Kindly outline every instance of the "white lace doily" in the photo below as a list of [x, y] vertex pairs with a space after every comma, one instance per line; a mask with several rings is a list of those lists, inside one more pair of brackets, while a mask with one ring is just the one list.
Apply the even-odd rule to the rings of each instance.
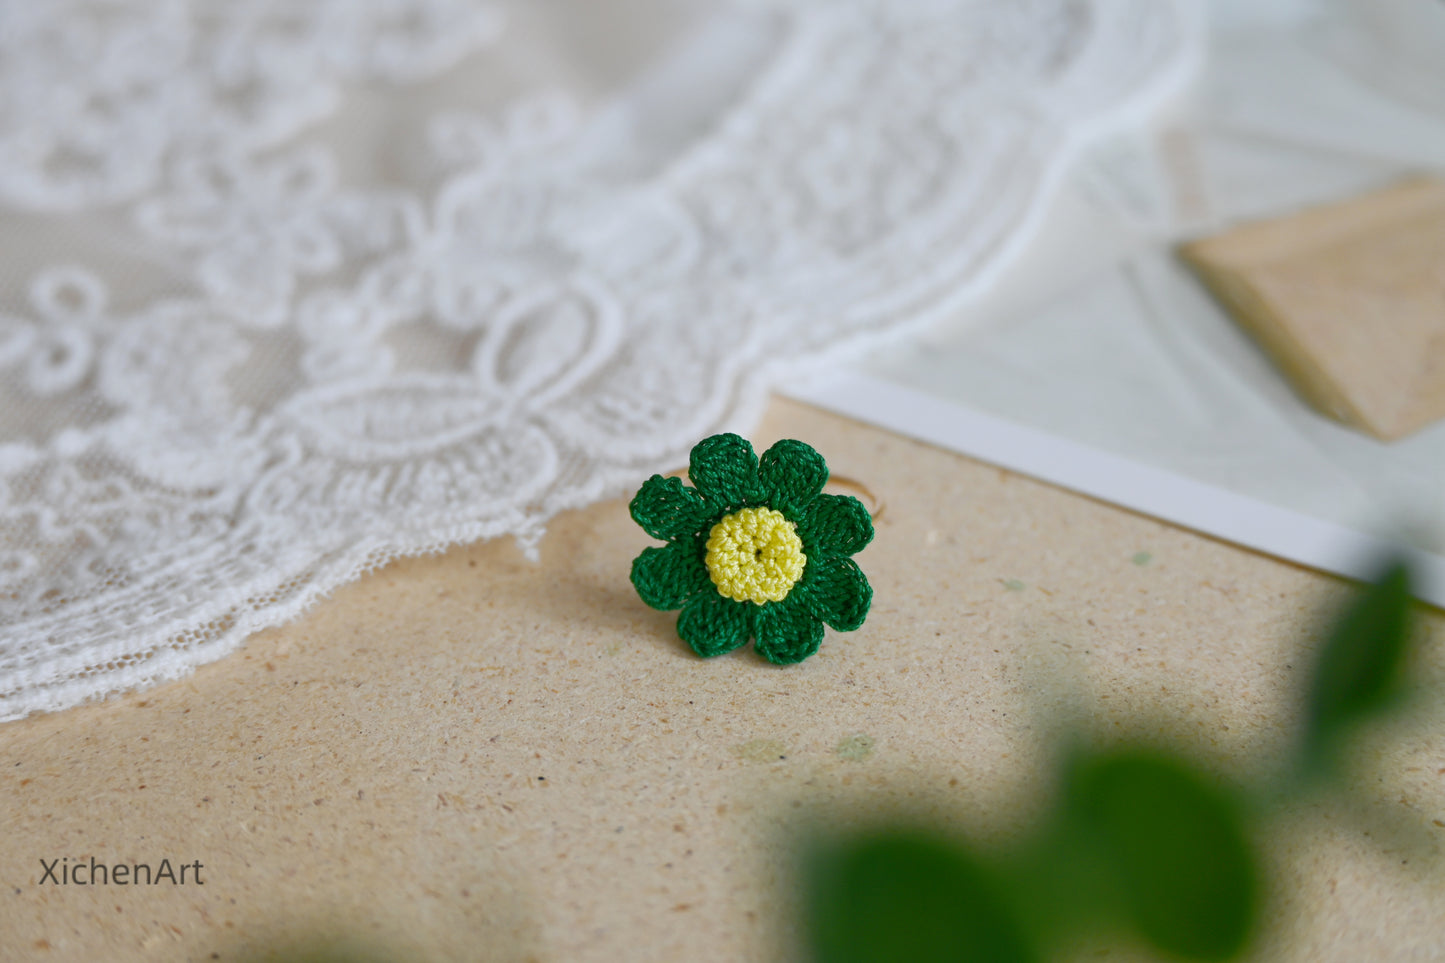
[[0, 721], [176, 677], [235, 648], [248, 633], [290, 619], [325, 592], [395, 557], [508, 533], [530, 541], [557, 511], [624, 493], [652, 471], [680, 463], [699, 437], [756, 418], [771, 386], [805, 365], [923, 322], [985, 283], [1027, 231], [1042, 198], [1082, 142], [1139, 116], [1187, 70], [1197, 34], [1187, 6], [1155, 0], [782, 0], [510, 3], [457, 0], [164, 0], [0, 0]]

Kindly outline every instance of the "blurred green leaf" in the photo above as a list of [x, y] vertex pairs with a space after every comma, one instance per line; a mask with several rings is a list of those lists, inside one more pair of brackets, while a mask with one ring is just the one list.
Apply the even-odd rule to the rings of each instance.
[[917, 830], [897, 829], [865, 835], [815, 849], [809, 861], [806, 883], [808, 922], [815, 960], [819, 963], [1025, 963], [1035, 958], [1002, 896], [1000, 882], [969, 853], [940, 838]]
[[1100, 881], [1102, 888], [1117, 888], [1126, 916], [1156, 948], [1191, 960], [1225, 960], [1242, 951], [1252, 931], [1258, 910], [1258, 882], [1254, 856], [1244, 830], [1244, 818], [1238, 801], [1211, 785], [1200, 774], [1175, 759], [1139, 750], [1127, 750], [1082, 761], [1074, 770], [1065, 805], [1067, 822], [1088, 835], [1114, 878]]
[[1402, 666], [1410, 633], [1410, 580], [1407, 567], [1398, 561], [1374, 584], [1366, 588], [1337, 622], [1319, 657], [1308, 694], [1305, 760], [1308, 771], [1317, 776], [1332, 769], [1349, 729], [1390, 706], [1403, 692]]

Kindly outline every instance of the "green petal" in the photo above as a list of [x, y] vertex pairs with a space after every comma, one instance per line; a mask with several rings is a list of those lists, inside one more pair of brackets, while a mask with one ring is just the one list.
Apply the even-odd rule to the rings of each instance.
[[714, 508], [726, 511], [740, 507], [760, 494], [758, 479], [758, 460], [750, 443], [736, 434], [729, 433], [712, 436], [700, 442], [692, 449], [689, 472], [691, 482], [701, 494]]
[[858, 499], [851, 496], [825, 494], [817, 497], [797, 518], [798, 529], [809, 557], [848, 556], [858, 552], [871, 541], [875, 533], [873, 522], [865, 506]]
[[854, 631], [863, 624], [871, 606], [872, 590], [866, 578], [853, 560], [845, 557], [835, 556], [818, 559], [810, 558], [801, 583], [794, 589], [811, 615], [837, 631]]
[[791, 514], [801, 509], [821, 493], [829, 478], [828, 468], [822, 456], [808, 444], [792, 439], [783, 439], [771, 446], [762, 456], [759, 471], [759, 478], [767, 494], [770, 506], [786, 513]]
[[713, 590], [695, 594], [684, 606], [677, 625], [679, 635], [699, 656], [710, 658], [732, 651], [745, 643], [752, 631], [751, 614], [752, 603], [738, 602], [720, 595]]
[[650, 535], [663, 541], [696, 534], [708, 526], [716, 514], [695, 490], [684, 485], [680, 478], [653, 475], [641, 487], [630, 503], [631, 517]]
[[786, 600], [779, 603], [771, 603], [761, 606], [756, 616], [757, 641], [756, 649], [767, 661], [780, 665], [795, 664], [814, 654], [820, 646], [824, 632], [822, 623], [809, 612], [806, 605]]
[[667, 546], [647, 548], [634, 560], [631, 575], [632, 582], [644, 603], [653, 608], [665, 611], [681, 608], [687, 600], [705, 588], [711, 588], [711, 581], [695, 538], [671, 542]]

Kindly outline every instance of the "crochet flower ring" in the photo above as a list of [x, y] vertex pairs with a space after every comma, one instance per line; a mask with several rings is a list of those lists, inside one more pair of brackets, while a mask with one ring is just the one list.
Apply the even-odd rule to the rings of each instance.
[[631, 579], [644, 603], [662, 611], [682, 609], [677, 624], [678, 633], [700, 657], [720, 656], [756, 638], [756, 649], [766, 660], [780, 665], [800, 662], [819, 649], [825, 625], [841, 632], [859, 629], [869, 612], [873, 590], [851, 556], [870, 542], [875, 531], [867, 509], [855, 498], [822, 492], [830, 474], [823, 458], [811, 447], [797, 440], [780, 440], [758, 458], [749, 442], [734, 433], [708, 437], [692, 449], [689, 469], [690, 487], [677, 478], [652, 475], [630, 503], [631, 516], [649, 534], [668, 544], [645, 549], [633, 562]]

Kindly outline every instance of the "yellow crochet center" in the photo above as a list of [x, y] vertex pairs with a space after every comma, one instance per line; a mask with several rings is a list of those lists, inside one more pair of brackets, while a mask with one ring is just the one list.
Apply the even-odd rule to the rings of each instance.
[[712, 528], [706, 546], [705, 563], [711, 578], [721, 594], [738, 601], [750, 601], [758, 604], [784, 599], [802, 576], [806, 560], [795, 526], [776, 510], [764, 508], [747, 508], [724, 517]]

